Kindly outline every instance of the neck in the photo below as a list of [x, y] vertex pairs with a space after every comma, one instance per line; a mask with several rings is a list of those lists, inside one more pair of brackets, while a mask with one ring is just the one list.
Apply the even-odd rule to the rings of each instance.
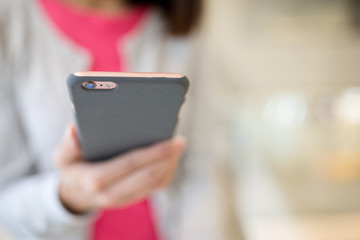
[[126, 11], [127, 10], [129, 6], [127, 6], [125, 0], [61, 0], [63, 1], [76, 6], [79, 7], [90, 10], [100, 12], [104, 14], [109, 14], [109, 15], [113, 14], [117, 14], [120, 12]]

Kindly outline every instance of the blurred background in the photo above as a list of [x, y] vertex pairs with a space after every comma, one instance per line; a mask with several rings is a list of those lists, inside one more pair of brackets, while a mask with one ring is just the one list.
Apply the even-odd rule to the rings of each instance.
[[229, 128], [228, 133], [235, 145], [230, 159], [217, 164], [222, 167], [220, 179], [222, 183], [222, 211], [228, 239], [275, 240], [351, 240], [360, 239], [360, 56], [360, 1], [345, 0], [207, 0], [206, 25], [207, 53], [211, 63], [210, 74], [226, 94], [223, 106]]

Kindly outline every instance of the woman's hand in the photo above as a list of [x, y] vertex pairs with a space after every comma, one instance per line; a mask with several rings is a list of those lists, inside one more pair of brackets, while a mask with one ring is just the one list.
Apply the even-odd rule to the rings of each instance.
[[149, 147], [138, 149], [122, 155], [117, 156], [104, 162], [94, 163], [88, 163], [83, 160], [82, 152], [78, 142], [74, 125], [67, 128], [63, 139], [55, 154], [55, 161], [61, 173], [61, 180], [59, 190], [59, 195], [62, 202], [67, 209], [74, 213], [83, 213], [88, 211], [94, 209], [118, 206], [123, 206], [146, 197], [158, 189], [167, 187], [175, 174], [179, 160], [185, 148], [185, 141], [181, 138], [175, 138], [171, 140], [162, 142]]

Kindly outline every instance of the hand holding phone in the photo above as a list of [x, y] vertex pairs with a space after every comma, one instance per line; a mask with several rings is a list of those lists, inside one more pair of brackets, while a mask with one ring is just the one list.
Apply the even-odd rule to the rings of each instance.
[[67, 81], [69, 95], [74, 106], [76, 123], [81, 146], [86, 160], [92, 162], [98, 162], [140, 147], [145, 147], [160, 141], [170, 139], [177, 123], [180, 108], [184, 102], [189, 83], [187, 77], [179, 74], [169, 73], [133, 73], [111, 72], [80, 72], [69, 75]]
[[75, 110], [76, 128], [72, 126], [67, 130], [63, 141], [56, 152], [55, 157], [61, 176], [59, 195], [64, 206], [74, 213], [81, 213], [94, 209], [115, 206], [123, 206], [145, 197], [157, 189], [165, 187], [170, 183], [176, 171], [179, 160], [185, 146], [184, 139], [180, 138], [171, 139], [177, 121], [179, 109], [183, 103], [189, 84], [186, 77], [178, 74], [154, 73], [83, 72], [69, 75], [67, 82], [69, 94]]
[[182, 138], [177, 138], [157, 143], [153, 145], [133, 150], [121, 155], [113, 156], [109, 161], [105, 161], [94, 163], [89, 163], [84, 160], [82, 151], [77, 138], [76, 130], [74, 126], [69, 126], [64, 135], [63, 140], [55, 153], [55, 160], [60, 171], [61, 175], [59, 194], [62, 203], [68, 210], [74, 213], [81, 214], [93, 209], [120, 206], [125, 206], [135, 201], [146, 197], [153, 192], [169, 185], [176, 172], [179, 160], [185, 148], [185, 140]]

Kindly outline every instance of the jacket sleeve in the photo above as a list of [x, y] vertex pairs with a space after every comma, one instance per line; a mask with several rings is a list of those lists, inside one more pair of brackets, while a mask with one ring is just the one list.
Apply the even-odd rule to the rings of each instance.
[[9, 8], [4, 5], [14, 1], [0, 0], [0, 229], [15, 239], [81, 239], [84, 234], [85, 228], [88, 222], [88, 217], [80, 217], [72, 215], [65, 210], [58, 198], [58, 177], [56, 171], [40, 173], [36, 173], [36, 156], [32, 156], [31, 152], [28, 148], [26, 140], [26, 135], [23, 130], [14, 95], [14, 73], [13, 75], [14, 64], [11, 57], [10, 40], [6, 38], [11, 35], [7, 29], [9, 25], [6, 12]]

